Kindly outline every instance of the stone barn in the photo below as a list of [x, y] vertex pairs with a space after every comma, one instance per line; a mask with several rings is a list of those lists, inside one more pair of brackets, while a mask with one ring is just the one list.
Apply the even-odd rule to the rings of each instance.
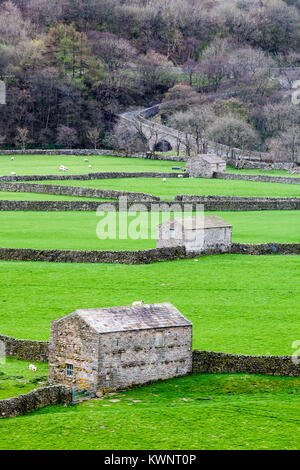
[[148, 305], [138, 302], [137, 305], [118, 307], [78, 310], [51, 323], [51, 329], [49, 355], [49, 383], [54, 384], [62, 384], [84, 388], [97, 387], [97, 390], [112, 389], [121, 389], [136, 384], [141, 384], [151, 381], [186, 375], [192, 371], [192, 325], [171, 303], [152, 304]]
[[225, 173], [226, 171], [226, 163], [223, 159], [216, 155], [212, 154], [201, 154], [197, 156], [189, 158], [186, 164], [186, 170], [189, 174], [190, 177], [197, 177], [212, 178], [214, 172], [218, 172]]
[[158, 226], [157, 239], [157, 248], [167, 247], [184, 246], [187, 251], [204, 252], [211, 251], [230, 252], [232, 241], [232, 226], [219, 217], [215, 216], [192, 216], [194, 217], [175, 218], [164, 222]]

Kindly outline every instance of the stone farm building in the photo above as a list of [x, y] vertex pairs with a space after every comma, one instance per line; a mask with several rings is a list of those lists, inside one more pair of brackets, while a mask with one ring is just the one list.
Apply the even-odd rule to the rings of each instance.
[[226, 173], [226, 163], [223, 159], [218, 156], [214, 154], [200, 154], [199, 156], [188, 158], [186, 165], [186, 170], [190, 177], [198, 177], [211, 178], [213, 177], [213, 173], [217, 172]]
[[230, 251], [232, 242], [232, 226], [219, 217], [215, 216], [192, 216], [194, 217], [175, 218], [164, 222], [158, 226], [157, 243], [157, 248], [181, 246], [184, 246], [187, 251], [200, 252], [198, 253], [215, 251], [226, 252]]
[[62, 384], [84, 388], [95, 387], [99, 390], [124, 388], [136, 384], [141, 384], [152, 381], [185, 375], [191, 372], [192, 366], [192, 325], [171, 303], [151, 304], [140, 304], [131, 306], [78, 310], [51, 323], [49, 361], [49, 380], [51, 384]]

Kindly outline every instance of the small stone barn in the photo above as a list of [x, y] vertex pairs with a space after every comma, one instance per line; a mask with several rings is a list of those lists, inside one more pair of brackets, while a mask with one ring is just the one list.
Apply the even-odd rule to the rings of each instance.
[[171, 303], [151, 304], [140, 304], [131, 306], [78, 310], [53, 322], [51, 328], [49, 359], [49, 383], [54, 384], [62, 384], [84, 388], [95, 387], [99, 390], [124, 388], [136, 384], [141, 384], [152, 381], [185, 375], [191, 372], [192, 366], [192, 325]]
[[189, 158], [186, 164], [186, 170], [189, 174], [190, 177], [200, 177], [209, 178], [213, 177], [213, 172], [217, 172], [226, 173], [226, 163], [223, 159], [218, 156], [214, 154], [201, 154], [197, 156]]
[[157, 245], [158, 248], [168, 247], [183, 246], [189, 251], [201, 252], [204, 251], [217, 251], [226, 252], [230, 251], [232, 240], [232, 226], [219, 217], [215, 216], [204, 216], [200, 217], [195, 216], [193, 217], [175, 218], [164, 222], [158, 226]]

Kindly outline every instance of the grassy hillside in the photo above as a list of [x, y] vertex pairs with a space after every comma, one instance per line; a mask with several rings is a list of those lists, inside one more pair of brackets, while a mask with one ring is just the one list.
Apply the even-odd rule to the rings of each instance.
[[[135, 192], [146, 192], [160, 197], [165, 200], [171, 200], [174, 196], [183, 194], [204, 195], [244, 196], [271, 197], [300, 197], [300, 185], [292, 184], [272, 183], [232, 180], [223, 180], [199, 178], [170, 178], [164, 183], [161, 178], [121, 178], [117, 179], [97, 180], [82, 181], [70, 180], [60, 181], [59, 184], [103, 189], [120, 190]], [[54, 184], [54, 181], [43, 181], [44, 184]]]
[[[126, 158], [110, 156], [75, 156], [53, 155], [14, 155], [14, 161], [11, 160], [12, 156], [4, 155], [0, 155], [0, 175], [10, 175], [11, 172], [15, 172], [19, 175], [33, 175], [37, 174], [46, 175], [66, 174], [59, 170], [60, 165], [67, 166], [69, 174], [83, 174], [97, 172], [145, 172], [171, 172], [173, 166], [178, 166], [185, 167], [185, 162], [179, 162], [150, 160], [135, 158]], [[88, 158], [88, 162], [83, 161]], [[88, 168], [90, 164], [93, 168]]]
[[185, 260], [135, 266], [103, 264], [79, 264], [20, 262], [0, 262], [0, 280], [2, 288], [0, 294], [0, 315], [1, 333], [23, 338], [44, 340], [49, 338], [50, 321], [69, 313], [79, 308], [105, 307], [129, 304], [142, 298], [146, 303], [171, 302], [194, 324], [194, 348], [235, 353], [256, 354], [293, 354], [292, 344], [300, 335], [298, 316], [299, 292], [299, 256], [268, 256], [222, 255], [199, 258], [198, 262], [191, 260]]
[[237, 374], [191, 376], [158, 383], [111, 395], [71, 407], [57, 406], [49, 407], [24, 416], [1, 421], [0, 449], [99, 449], [114, 450], [137, 449], [160, 450], [189, 449], [298, 449], [299, 378], [253, 376]]
[[33, 363], [37, 368], [36, 372], [31, 371], [28, 366], [32, 362], [19, 360], [12, 358], [6, 358], [4, 361], [1, 357], [0, 368], [0, 400], [27, 393], [32, 390], [46, 385], [48, 373], [48, 363]]
[[[120, 214], [116, 212], [117, 232], [117, 239], [99, 239], [96, 233], [96, 228], [104, 218], [94, 212], [18, 212], [2, 211], [0, 215], [0, 246], [15, 248], [60, 249], [97, 250], [133, 250], [156, 248], [157, 219], [146, 213], [141, 213], [139, 219], [142, 225], [141, 232], [142, 238], [135, 240], [129, 238], [123, 239], [119, 238], [118, 232]], [[300, 242], [300, 219], [298, 211], [265, 211], [231, 212], [210, 212], [210, 214], [217, 215], [233, 225], [233, 241], [247, 243], [265, 243], [270, 242], [293, 243]], [[137, 215], [130, 215], [128, 219], [128, 228]], [[153, 239], [149, 238], [151, 227], [153, 227]]]

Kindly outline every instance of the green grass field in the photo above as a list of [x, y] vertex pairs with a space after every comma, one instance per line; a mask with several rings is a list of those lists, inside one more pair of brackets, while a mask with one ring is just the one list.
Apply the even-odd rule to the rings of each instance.
[[[172, 302], [193, 324], [193, 348], [240, 354], [289, 355], [294, 353], [293, 343], [300, 338], [299, 310], [300, 290], [300, 256], [281, 256], [215, 255], [186, 260], [140, 265], [46, 263], [34, 262], [0, 262], [0, 333], [26, 339], [49, 340], [50, 322], [77, 309], [129, 305], [134, 301], [143, 299], [145, 303]], [[200, 449], [299, 449], [299, 378], [262, 376], [239, 374], [200, 374], [166, 381], [115, 393], [74, 406], [51, 406], [17, 418], [0, 420], [0, 449], [104, 449], [108, 450], [137, 449], [157, 450]], [[45, 249], [64, 249], [135, 250], [155, 247], [156, 239], [124, 240], [99, 240], [96, 235], [96, 225], [102, 219], [93, 212], [4, 212], [0, 213], [0, 246]], [[169, 179], [164, 184], [160, 178], [129, 179], [52, 182], [59, 184], [145, 192], [157, 195], [166, 200], [178, 194], [196, 194], [242, 196], [300, 197], [300, 187], [296, 185], [201, 179]], [[111, 157], [88, 157], [89, 163], [84, 162], [84, 157], [40, 156], [16, 156], [13, 162], [9, 156], [0, 156], [0, 174], [7, 175], [14, 171], [19, 175], [32, 174], [59, 174], [59, 166], [64, 163], [73, 174], [103, 171], [171, 171], [172, 166], [185, 166], [184, 162], [158, 161]], [[247, 212], [212, 212], [233, 225], [233, 241], [246, 243], [285, 242], [300, 242], [300, 211], [253, 211]], [[46, 383], [47, 363], [37, 363], [38, 371], [34, 373], [28, 369], [29, 362], [8, 358], [5, 363], [0, 363], [0, 399], [25, 393]], [[96, 199], [28, 193], [0, 192], [0, 199], [19, 200], [81, 200]], [[287, 176], [287, 172], [246, 170], [236, 170], [229, 168], [230, 172]]]
[[[59, 170], [60, 164], [69, 167], [68, 174], [76, 174], [89, 173], [103, 171], [118, 171], [141, 172], [145, 171], [166, 172], [172, 171], [172, 166], [177, 166], [185, 168], [185, 162], [178, 162], [159, 160], [153, 160], [123, 157], [105, 156], [90, 156], [86, 157], [82, 156], [44, 155], [14, 155], [14, 161], [11, 160], [12, 155], [0, 155], [0, 175], [9, 175], [13, 171], [19, 175], [42, 174], [62, 174]], [[285, 170], [269, 170], [247, 169], [236, 169], [228, 165], [227, 168], [227, 173], [254, 174], [258, 174], [275, 176], [300, 177], [300, 175], [294, 175], [290, 174]], [[172, 151], [163, 153], [171, 156], [176, 155]], [[84, 158], [88, 158], [89, 162], [84, 162]], [[92, 169], [88, 168], [91, 163]]]
[[48, 363], [33, 363], [37, 368], [36, 372], [31, 371], [28, 367], [32, 362], [18, 360], [13, 358], [5, 358], [4, 363], [0, 357], [0, 400], [27, 393], [32, 390], [46, 385], [48, 373]]
[[[171, 200], [177, 195], [187, 194], [200, 195], [246, 196], [269, 197], [300, 197], [300, 185], [293, 184], [271, 183], [258, 182], [234, 180], [223, 180], [199, 178], [170, 178], [164, 183], [161, 178], [117, 178], [115, 179], [89, 180], [85, 181], [71, 180], [60, 181], [59, 184], [64, 185], [103, 189], [117, 190], [121, 190], [133, 192], [143, 192], [158, 196], [164, 200]], [[40, 183], [49, 184], [57, 184], [57, 182], [51, 181], [43, 181]]]
[[27, 339], [48, 340], [51, 321], [72, 312], [76, 309], [128, 305], [142, 298], [146, 303], [171, 302], [194, 324], [194, 348], [235, 353], [284, 355], [293, 353], [292, 342], [300, 338], [300, 325], [298, 319], [300, 265], [298, 256], [280, 256], [216, 255], [199, 258], [198, 262], [191, 260], [164, 262], [147, 265], [77, 264], [26, 262], [0, 262], [0, 317], [1, 333]]
[[146, 450], [242, 449], [299, 449], [299, 378], [258, 376], [224, 374], [208, 375], [204, 374], [170, 380], [111, 395], [70, 407], [59, 405], [45, 408], [27, 415], [1, 421], [0, 449], [49, 449], [76, 450], [85, 449], [96, 450], [100, 449], [111, 450]]
[[[0, 155], [0, 175], [10, 175], [11, 172], [15, 172], [18, 175], [32, 175], [39, 174], [43, 175], [48, 174], [48, 175], [65, 174], [58, 169], [62, 164], [68, 168], [68, 174], [83, 174], [97, 172], [112, 172], [116, 171], [127, 172], [172, 172], [172, 166], [179, 166], [185, 167], [185, 162], [180, 162], [164, 161], [122, 157], [104, 156], [73, 156], [51, 155], [14, 155], [14, 161], [10, 160], [12, 156]], [[83, 162], [86, 157], [89, 161]], [[87, 167], [92, 164], [92, 168]]]
[[265, 175], [283, 177], [299, 178], [300, 174], [291, 174], [286, 170], [275, 170], [271, 169], [271, 170], [250, 169], [237, 169], [228, 165], [227, 166], [227, 173], [232, 173], [246, 175]]
[[[0, 215], [0, 246], [14, 248], [59, 249], [100, 250], [132, 250], [156, 248], [156, 229], [158, 221], [150, 218], [149, 214], [143, 213], [139, 216], [142, 224], [141, 239], [134, 240], [129, 238], [123, 239], [98, 239], [96, 232], [97, 225], [103, 220], [103, 216], [97, 216], [95, 212], [42, 212], [2, 211]], [[210, 214], [217, 215], [233, 225], [233, 242], [249, 243], [265, 243], [269, 242], [292, 243], [300, 243], [300, 222], [299, 211], [265, 211], [231, 212], [211, 212]], [[125, 213], [116, 213], [117, 230], [119, 226], [119, 215], [124, 217]], [[133, 220], [136, 216], [129, 216], [128, 221], [128, 228]], [[153, 227], [153, 238], [148, 238], [151, 226]]]

